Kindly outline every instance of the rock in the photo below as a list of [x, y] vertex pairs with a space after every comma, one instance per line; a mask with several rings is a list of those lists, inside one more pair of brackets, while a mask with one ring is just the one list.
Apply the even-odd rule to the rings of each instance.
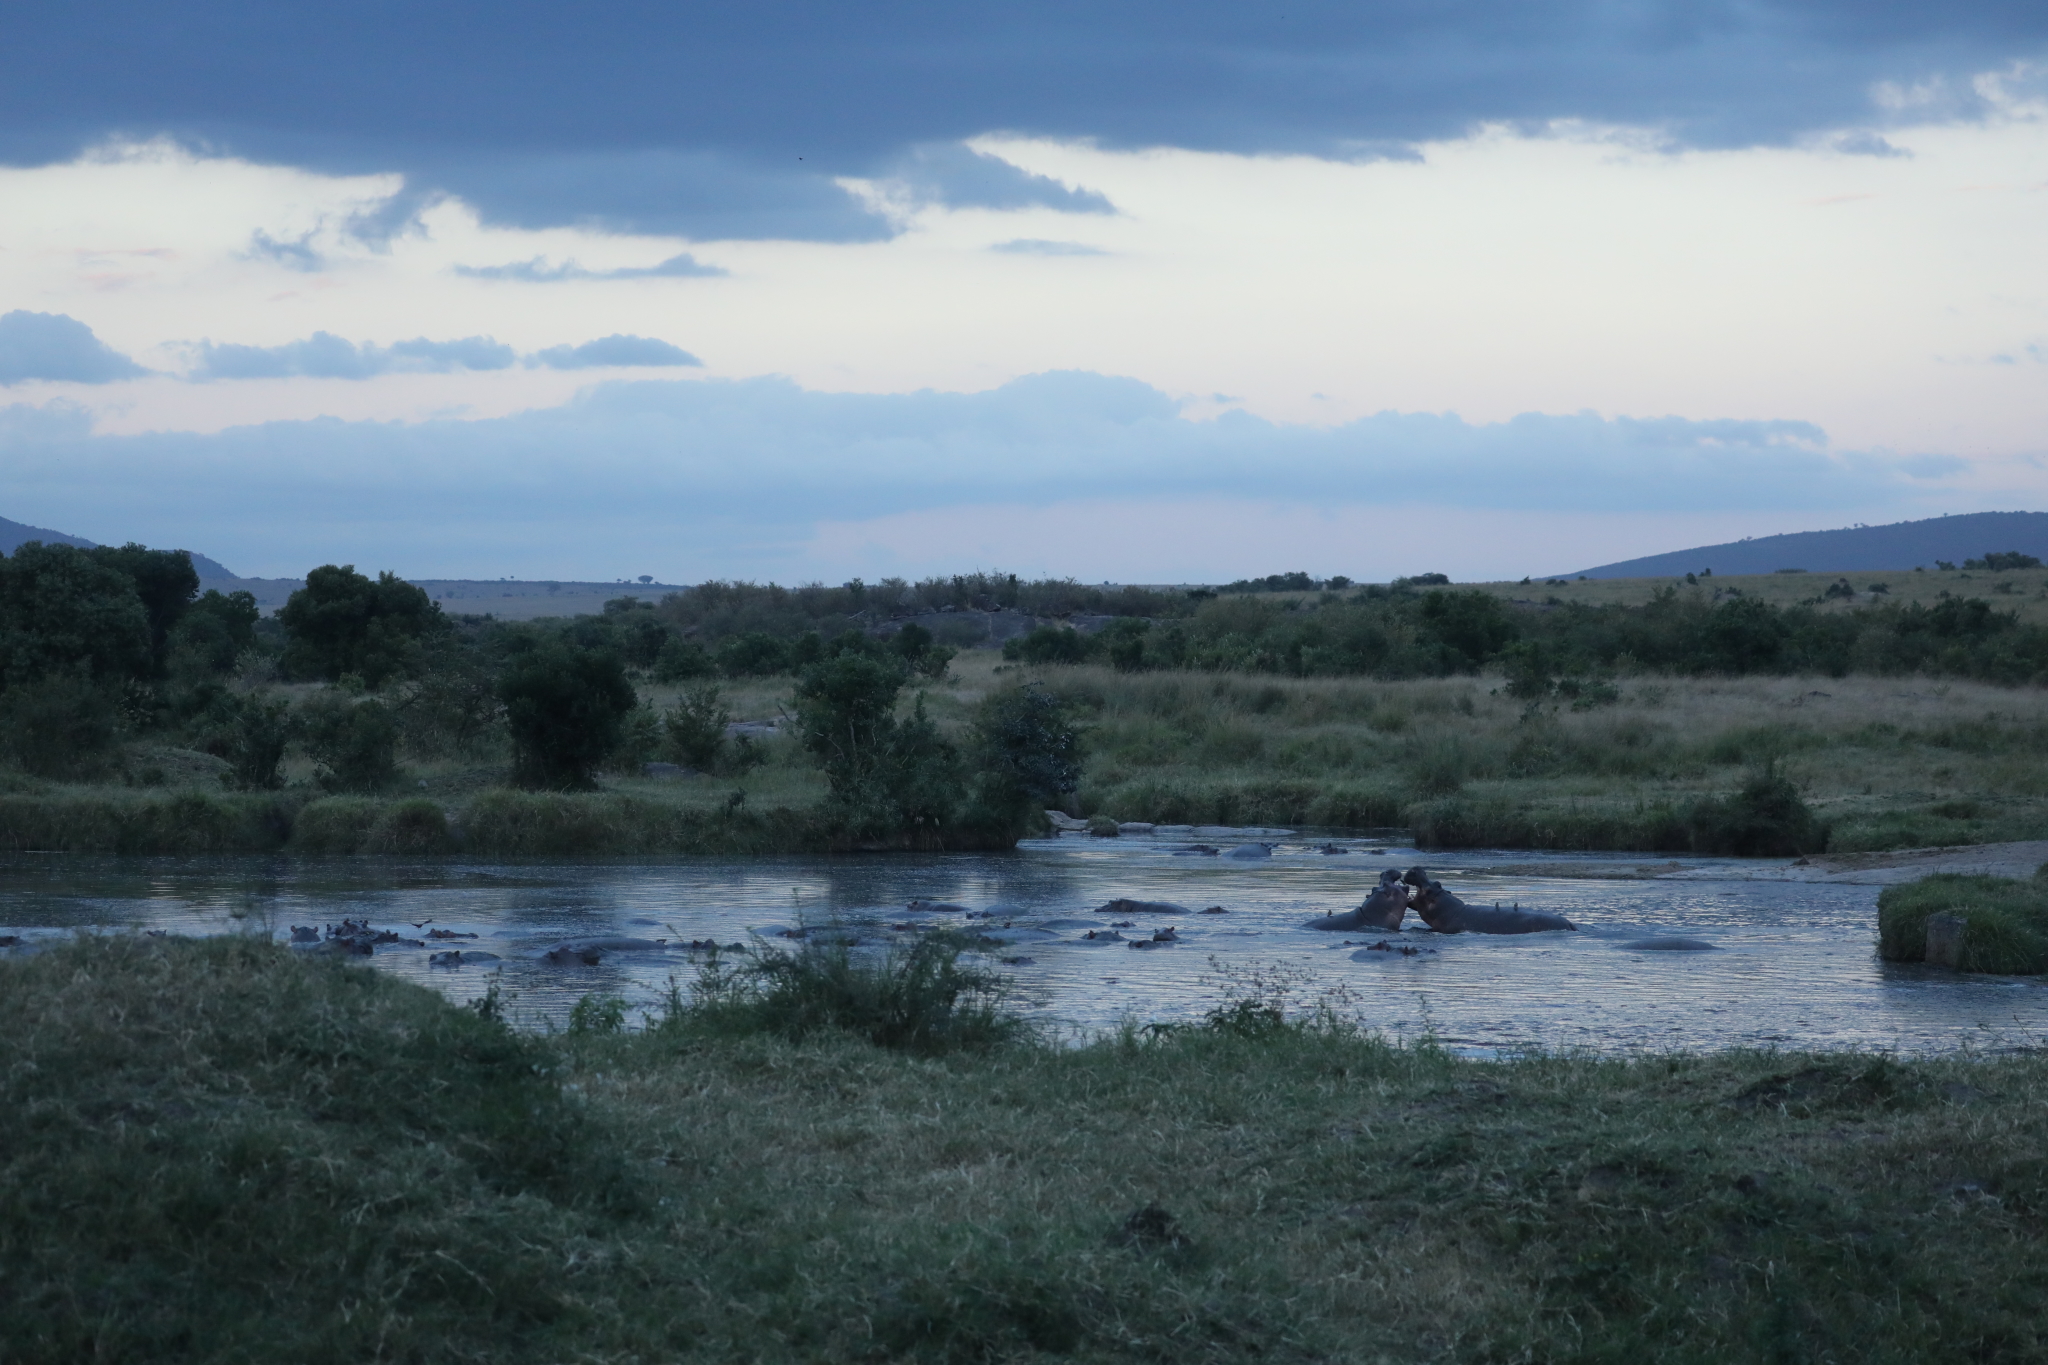
[[1930, 964], [1960, 971], [1967, 922], [1967, 916], [1944, 912], [1928, 916], [1925, 928], [1925, 961]]
[[1148, 822], [1120, 822], [1118, 826], [1118, 834], [1125, 836], [1151, 836], [1155, 830], [1155, 826]]
[[1046, 810], [1044, 813], [1048, 822], [1056, 832], [1083, 832], [1089, 828], [1089, 821], [1069, 816], [1062, 811]]

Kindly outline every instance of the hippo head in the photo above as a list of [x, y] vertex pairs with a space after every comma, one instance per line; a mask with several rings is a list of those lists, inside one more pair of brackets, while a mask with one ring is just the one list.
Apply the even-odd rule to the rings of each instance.
[[1418, 865], [1407, 870], [1400, 879], [1407, 884], [1419, 889], [1428, 887], [1430, 880], [1424, 867]]
[[1387, 868], [1380, 873], [1379, 884], [1382, 888], [1401, 884], [1401, 874], [1397, 869]]

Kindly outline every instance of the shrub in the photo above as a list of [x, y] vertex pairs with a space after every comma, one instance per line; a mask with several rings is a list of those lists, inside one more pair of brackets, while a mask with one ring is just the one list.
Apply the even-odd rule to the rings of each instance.
[[244, 790], [269, 790], [281, 785], [278, 768], [288, 745], [299, 727], [287, 701], [254, 694], [226, 700], [229, 714], [221, 739], [221, 755], [231, 764], [231, 771], [223, 776], [234, 786]]
[[1082, 736], [1063, 699], [1033, 684], [993, 692], [984, 699], [975, 718], [972, 756], [977, 772], [978, 817], [1020, 833], [1042, 818], [1038, 812], [1060, 805], [1079, 785], [1083, 759]]
[[750, 632], [726, 641], [719, 649], [717, 655], [718, 667], [726, 676], [736, 678], [773, 675], [788, 671], [790, 664], [789, 650], [780, 640], [763, 632]]
[[345, 855], [363, 852], [380, 815], [380, 805], [373, 800], [358, 796], [334, 796], [312, 801], [302, 808], [293, 824], [291, 846], [295, 852], [311, 855]]
[[819, 760], [830, 787], [829, 800], [849, 837], [864, 841], [907, 836], [921, 845], [938, 844], [953, 824], [966, 795], [958, 754], [927, 717], [921, 697], [911, 717], [899, 723], [894, 714], [897, 695], [905, 679], [900, 661], [846, 652], [806, 669], [795, 692], [803, 743]]
[[561, 790], [589, 789], [599, 763], [618, 746], [622, 722], [639, 702], [616, 654], [558, 643], [535, 645], [515, 659], [498, 681], [498, 696], [504, 705], [515, 752], [514, 778], [524, 787]]
[[1034, 664], [1083, 663], [1091, 654], [1090, 639], [1069, 627], [1039, 625], [1026, 635], [1004, 642], [1003, 655], [1006, 660]]
[[810, 941], [794, 952], [763, 949], [735, 966], [715, 953], [705, 966], [688, 1002], [672, 993], [669, 1011], [656, 1027], [665, 1031], [705, 1031], [723, 1034], [767, 1033], [795, 1040], [836, 1030], [855, 1034], [878, 1046], [928, 1055], [965, 1050], [982, 1050], [1023, 1038], [1029, 1027], [1005, 1008], [1011, 988], [1000, 974], [959, 964], [966, 940], [935, 933], [878, 958], [857, 954], [841, 940]]
[[1962, 970], [2006, 974], [2048, 974], [2048, 884], [2038, 875], [2030, 881], [1981, 875], [1935, 874], [1911, 883], [1885, 888], [1878, 897], [1880, 955], [1890, 960], [1910, 962], [1924, 961], [1927, 918], [1937, 913], [1952, 912], [1965, 918], [1960, 966]]
[[1692, 847], [1696, 852], [1756, 856], [1780, 856], [1819, 851], [1826, 847], [1828, 829], [1812, 813], [1791, 781], [1772, 762], [1752, 771], [1741, 790], [1731, 797], [1707, 799], [1696, 804], [1689, 817]]
[[666, 751], [673, 760], [685, 766], [707, 772], [716, 771], [727, 742], [726, 728], [732, 718], [724, 706], [722, 692], [716, 684], [707, 684], [685, 691], [662, 718]]
[[718, 670], [717, 664], [703, 647], [696, 642], [672, 635], [660, 648], [653, 663], [652, 676], [659, 682], [670, 683], [715, 675]]
[[73, 674], [51, 674], [16, 683], [0, 694], [0, 752], [12, 763], [37, 776], [56, 778], [78, 775], [94, 767], [113, 744], [121, 728], [118, 698], [108, 686], [94, 684], [88, 676]]
[[442, 807], [430, 799], [419, 797], [396, 802], [381, 810], [363, 845], [364, 851], [405, 855], [437, 854], [452, 850], [453, 841], [446, 814]]
[[319, 782], [331, 791], [368, 793], [384, 790], [400, 777], [396, 761], [398, 730], [392, 711], [375, 699], [352, 699], [339, 690], [326, 691], [304, 705], [299, 720], [307, 751], [319, 766]]

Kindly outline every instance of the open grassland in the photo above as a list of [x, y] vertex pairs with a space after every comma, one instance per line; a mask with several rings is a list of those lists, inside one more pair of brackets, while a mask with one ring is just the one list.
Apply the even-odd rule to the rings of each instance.
[[1910, 1062], [1856, 1056], [1540, 1057], [1482, 1063], [1362, 1037], [1334, 1020], [1276, 1023], [1263, 996], [1244, 997], [1206, 1026], [1055, 1050], [1026, 1042], [929, 1058], [886, 1051], [839, 1033], [792, 1040], [695, 1028], [686, 1014], [645, 1033], [525, 1037], [389, 977], [248, 942], [111, 938], [0, 965], [0, 1017], [12, 1058], [0, 1078], [0, 1357], [12, 1361], [1171, 1361], [2021, 1361], [2047, 1356], [2048, 1066], [2038, 1055]]

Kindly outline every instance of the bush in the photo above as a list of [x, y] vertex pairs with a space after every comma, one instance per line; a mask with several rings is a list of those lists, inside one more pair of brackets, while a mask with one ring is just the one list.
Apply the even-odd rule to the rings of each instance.
[[805, 747], [817, 757], [827, 777], [833, 810], [848, 836], [858, 841], [909, 839], [923, 846], [942, 845], [967, 795], [957, 751], [939, 735], [919, 700], [913, 716], [899, 723], [893, 712], [905, 676], [899, 660], [845, 652], [806, 669], [796, 690], [798, 719]]
[[696, 642], [672, 635], [661, 647], [656, 656], [652, 669], [654, 679], [664, 684], [716, 675], [718, 669], [717, 664], [703, 647]]
[[779, 639], [761, 632], [751, 632], [726, 641], [717, 652], [718, 667], [727, 677], [738, 678], [773, 675], [788, 671], [790, 666], [789, 650]]
[[1880, 955], [1892, 961], [1924, 961], [1927, 918], [1937, 913], [1954, 913], [1965, 918], [1960, 966], [1962, 970], [2004, 974], [2048, 974], [2048, 884], [2038, 875], [2030, 881], [1981, 875], [1935, 874], [1912, 883], [1884, 888], [1878, 897]]
[[114, 743], [120, 730], [120, 708], [116, 695], [106, 685], [95, 685], [88, 676], [59, 673], [16, 683], [0, 694], [0, 755], [30, 773], [50, 779], [82, 775], [95, 768]]
[[1072, 628], [1039, 625], [1026, 635], [1006, 641], [1002, 650], [1005, 660], [1039, 665], [1060, 663], [1071, 664], [1084, 662], [1091, 655], [1090, 639]]
[[230, 700], [230, 714], [223, 738], [221, 755], [231, 764], [230, 783], [243, 790], [269, 790], [281, 785], [278, 767], [298, 726], [287, 701], [252, 694]]
[[976, 801], [978, 818], [1018, 834], [1036, 826], [1043, 810], [1061, 805], [1080, 783], [1083, 760], [1082, 736], [1063, 699], [1033, 684], [993, 692], [984, 699], [974, 721], [973, 761], [977, 771]]
[[329, 690], [307, 702], [298, 720], [307, 750], [319, 767], [318, 781], [331, 791], [364, 793], [380, 791], [394, 784], [400, 776], [396, 760], [398, 726], [390, 709], [376, 699], [352, 699], [338, 690]]
[[639, 701], [616, 654], [557, 643], [533, 646], [513, 660], [498, 682], [498, 696], [503, 703], [515, 750], [514, 779], [524, 787], [557, 790], [590, 789], [597, 766], [619, 745], [622, 723]]
[[797, 951], [761, 950], [735, 966], [715, 953], [706, 965], [688, 1002], [672, 993], [668, 1013], [656, 1027], [665, 1031], [704, 1031], [722, 1034], [766, 1033], [796, 1040], [827, 1032], [850, 1032], [876, 1045], [925, 1055], [990, 1048], [1026, 1037], [1028, 1025], [1005, 1009], [1010, 983], [999, 974], [959, 964], [966, 940], [934, 933], [878, 959], [858, 955], [842, 941], [807, 942]]
[[1689, 820], [1692, 848], [1701, 853], [1758, 856], [1783, 856], [1824, 850], [1828, 831], [1805, 804], [1793, 783], [1778, 770], [1774, 762], [1755, 770], [1735, 796], [1702, 801], [1693, 808]]
[[684, 766], [706, 772], [716, 771], [727, 742], [727, 727], [732, 718], [724, 706], [721, 690], [713, 683], [686, 690], [662, 718], [666, 751], [672, 760]]

